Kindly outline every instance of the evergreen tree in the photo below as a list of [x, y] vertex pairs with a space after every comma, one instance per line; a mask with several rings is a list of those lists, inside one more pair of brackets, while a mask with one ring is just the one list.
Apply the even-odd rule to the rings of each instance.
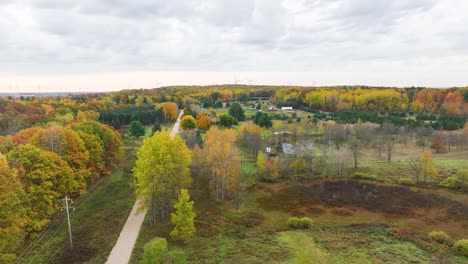
[[136, 137], [138, 138], [141, 136], [145, 135], [145, 129], [143, 125], [140, 121], [132, 121], [131, 124], [129, 131], [131, 135]]
[[195, 231], [194, 220], [196, 215], [193, 209], [193, 201], [189, 201], [190, 197], [189, 193], [188, 193], [187, 189], [182, 189], [179, 194], [178, 201], [174, 206], [176, 213], [171, 213], [171, 221], [175, 226], [171, 233], [170, 232], [171, 237], [179, 239], [186, 242], [194, 235]]
[[155, 122], [152, 128], [152, 133], [154, 134], [156, 132], [160, 132], [162, 128], [161, 127], [160, 123], [159, 122]]
[[245, 119], [244, 108], [243, 110], [242, 106], [237, 103], [233, 103], [230, 107], [229, 110], [229, 114], [235, 118], [239, 121], [244, 121]]

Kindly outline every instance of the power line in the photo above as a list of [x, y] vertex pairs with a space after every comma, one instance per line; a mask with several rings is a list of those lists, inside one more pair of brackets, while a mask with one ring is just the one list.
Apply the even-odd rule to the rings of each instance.
[[75, 208], [76, 207], [70, 206], [69, 207], [69, 202], [70, 200], [70, 205], [73, 204], [73, 201], [67, 197], [66, 195], [64, 199], [62, 199], [65, 203], [65, 207], [62, 207], [61, 210], [66, 210], [68, 224], [69, 234], [70, 244], [71, 248], [73, 248], [72, 235], [71, 229], [70, 216], [69, 210], [72, 209], [74, 212]]
[[[53, 228], [57, 223], [61, 223], [58, 221], [64, 214], [64, 212], [60, 212], [54, 219], [53, 218], [47, 228], [42, 231], [39, 235], [37, 239], [32, 243], [15, 259], [15, 263], [20, 263], [25, 257], [29, 255], [29, 254], [47, 235]], [[91, 191], [97, 187], [102, 182], [110, 177], [103, 177], [91, 187], [82, 195], [74, 202], [79, 204], [76, 207], [77, 210], [87, 199], [91, 197]], [[60, 225], [43, 245], [47, 245], [50, 242], [57, 232], [63, 225], [65, 222], [64, 220]]]

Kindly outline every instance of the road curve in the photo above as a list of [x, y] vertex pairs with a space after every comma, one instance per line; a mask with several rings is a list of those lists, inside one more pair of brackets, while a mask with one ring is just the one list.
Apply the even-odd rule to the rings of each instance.
[[[138, 200], [134, 205], [127, 220], [126, 221], [117, 241], [108, 258], [106, 264], [127, 264], [129, 261], [137, 238], [141, 227], [145, 217], [147, 210], [141, 211], [137, 210], [139, 202]], [[178, 118], [171, 131], [170, 136], [173, 137], [179, 132], [180, 121], [183, 111], [180, 111]]]

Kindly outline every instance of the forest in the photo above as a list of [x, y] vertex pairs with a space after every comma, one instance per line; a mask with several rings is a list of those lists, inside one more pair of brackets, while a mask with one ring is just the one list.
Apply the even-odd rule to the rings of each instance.
[[[128, 214], [128, 204], [139, 198], [148, 212], [130, 263], [230, 263], [240, 259], [252, 263], [302, 263], [306, 259], [322, 259], [316, 263], [368, 263], [383, 262], [406, 263], [410, 260], [420, 263], [441, 262], [464, 263], [468, 258], [468, 205], [467, 194], [468, 164], [468, 88], [434, 89], [430, 88], [350, 87], [299, 87], [224, 85], [220, 86], [186, 86], [75, 95], [64, 97], [24, 98], [0, 97], [0, 262], [4, 263], [37, 261], [60, 263], [67, 259], [73, 263], [102, 263], [119, 233], [98, 241], [106, 241], [105, 249], [85, 241], [77, 242], [75, 249], [83, 254], [76, 256], [63, 245], [57, 254], [49, 244], [39, 244], [38, 253], [24, 253], [51, 227], [65, 196], [78, 199], [88, 193], [93, 185], [107, 186], [121, 167], [127, 180], [121, 187], [135, 194], [122, 201], [123, 212], [116, 224], [118, 231]], [[180, 110], [182, 114], [179, 134], [172, 139], [168, 132], [178, 117]], [[59, 232], [57, 243], [66, 238], [66, 232]], [[106, 217], [94, 219], [96, 227], [105, 221]], [[293, 111], [281, 111], [284, 106], [292, 107]]]

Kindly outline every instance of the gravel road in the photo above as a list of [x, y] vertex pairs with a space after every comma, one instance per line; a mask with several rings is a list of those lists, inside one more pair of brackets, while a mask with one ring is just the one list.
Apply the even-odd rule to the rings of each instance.
[[[125, 264], [129, 262], [134, 246], [144, 219], [147, 212], [146, 210], [142, 211], [137, 211], [139, 200], [134, 205], [114, 247], [111, 252], [106, 264]], [[169, 136], [174, 137], [179, 131], [180, 121], [183, 111], [181, 111], [176, 122], [173, 127]]]

